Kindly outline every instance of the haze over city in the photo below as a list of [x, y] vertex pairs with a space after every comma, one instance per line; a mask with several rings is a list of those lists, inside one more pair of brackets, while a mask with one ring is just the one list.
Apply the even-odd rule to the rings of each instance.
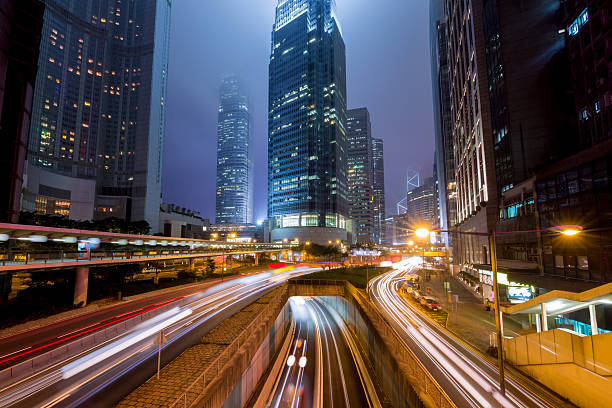
[[[223, 74], [234, 73], [242, 77], [248, 86], [255, 125], [255, 219], [265, 219], [267, 190], [268, 68], [270, 53], [270, 37], [274, 20], [274, 0], [187, 0], [174, 3], [169, 70], [167, 132], [164, 160], [164, 199], [179, 205], [200, 210], [205, 217], [214, 218], [214, 205], [215, 183], [218, 89]], [[388, 213], [396, 213], [395, 203], [402, 199], [406, 192], [406, 168], [421, 168], [423, 176], [431, 176], [433, 156], [433, 113], [431, 109], [431, 69], [429, 63], [429, 5], [427, 1], [386, 1], [384, 7], [374, 7], [370, 0], [337, 0], [337, 7], [347, 51], [347, 91], [349, 108], [368, 106], [372, 116], [373, 136], [385, 140], [386, 193]]]

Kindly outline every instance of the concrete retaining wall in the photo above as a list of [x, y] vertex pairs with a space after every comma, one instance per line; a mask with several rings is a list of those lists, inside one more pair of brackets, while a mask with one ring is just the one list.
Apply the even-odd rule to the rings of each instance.
[[255, 353], [253, 358], [250, 364], [239, 380], [234, 389], [225, 402], [224, 408], [231, 408], [244, 407], [256, 387], [262, 376], [266, 371], [283, 342], [287, 334], [288, 327], [291, 319], [289, 304], [286, 303], [260, 347]]

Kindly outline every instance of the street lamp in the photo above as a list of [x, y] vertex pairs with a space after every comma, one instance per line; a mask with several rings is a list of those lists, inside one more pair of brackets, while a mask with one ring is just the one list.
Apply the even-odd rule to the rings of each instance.
[[414, 231], [414, 232], [417, 237], [421, 239], [425, 239], [426, 238], [430, 235], [430, 231], [426, 228], [419, 228]]
[[[545, 229], [541, 229], [521, 231], [511, 231], [497, 232], [493, 230], [490, 232], [469, 232], [453, 230], [435, 229], [436, 232], [454, 233], [468, 235], [489, 236], [491, 266], [493, 279], [493, 287], [495, 303], [495, 315], [498, 351], [498, 356], [500, 391], [502, 395], [505, 395], [505, 381], [503, 351], [503, 336], [501, 326], [503, 318], [499, 303], [499, 295], [497, 269], [496, 235], [506, 235], [522, 233], [543, 232], [556, 232], [569, 237], [574, 236], [582, 232], [583, 228], [577, 225], [565, 225], [561, 226], [557, 226]], [[430, 231], [425, 228], [419, 228], [413, 231], [418, 238], [425, 238], [429, 235]]]

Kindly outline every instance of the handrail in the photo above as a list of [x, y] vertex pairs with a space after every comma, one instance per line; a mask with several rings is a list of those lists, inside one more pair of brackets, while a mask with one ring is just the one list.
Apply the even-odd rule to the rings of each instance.
[[[183, 408], [191, 407], [205, 391], [207, 383], [206, 384], [206, 377], [213, 373], [209, 372], [214, 368], [216, 369], [215, 375], [219, 374], [223, 367], [219, 367], [224, 358], [238, 351], [254, 331], [255, 327], [270, 319], [270, 315], [278, 314], [275, 307], [268, 307], [243, 330], [226, 349], [217, 356], [208, 366], [187, 388], [180, 396], [176, 398], [172, 404], [167, 408], [172, 408], [176, 407], [178, 403], [183, 402]], [[195, 399], [188, 404], [189, 393], [195, 393], [198, 391], [193, 391], [200, 381], [202, 381], [201, 390], [196, 396]], [[268, 305], [276, 305], [281, 302], [277, 300]], [[265, 319], [260, 317], [265, 314]], [[228, 359], [224, 365], [227, 364]]]
[[238, 254], [269, 253], [280, 252], [284, 250], [278, 249], [252, 249], [236, 248], [223, 250], [215, 249], [188, 250], [169, 249], [161, 250], [155, 249], [104, 251], [78, 252], [80, 251], [51, 251], [44, 253], [25, 251], [15, 251], [0, 253], [0, 267], [14, 267], [24, 265], [54, 264], [105, 261], [109, 260], [112, 261], [147, 259], [178, 259], [187, 257], [196, 258], [200, 256], [205, 257]]

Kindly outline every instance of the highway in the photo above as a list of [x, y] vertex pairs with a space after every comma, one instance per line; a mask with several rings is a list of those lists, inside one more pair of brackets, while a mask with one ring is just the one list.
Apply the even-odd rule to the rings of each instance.
[[318, 299], [307, 297], [291, 297], [290, 302], [293, 320], [290, 332], [253, 407], [259, 408], [266, 407], [276, 408], [285, 407], [381, 407], [380, 402], [370, 375], [349, 330], [337, 312]]
[[[411, 258], [404, 261], [393, 270], [370, 281], [368, 289], [371, 298], [399, 336], [437, 381], [442, 388], [458, 407], [558, 407], [563, 405], [557, 400], [546, 403], [534, 393], [544, 394], [540, 391], [529, 389], [506, 375], [506, 397], [501, 394], [499, 388], [499, 376], [497, 368], [479, 355], [450, 333], [427, 318], [423, 313], [400, 297], [397, 292], [406, 275], [411, 273], [422, 264], [419, 258]], [[546, 400], [555, 398], [547, 394]]]
[[[149, 304], [144, 306], [137, 302], [128, 305], [133, 309], [126, 313], [121, 307], [108, 311], [115, 315], [109, 319], [118, 319], [124, 312], [128, 316], [146, 309], [168, 303], [167, 309], [122, 333], [95, 346], [79, 349], [47, 367], [39, 370], [17, 382], [0, 388], [0, 406], [25, 407], [74, 407], [78, 406], [99, 407], [111, 406], [154, 374], [157, 367], [158, 344], [155, 342], [162, 330], [165, 340], [162, 347], [162, 365], [172, 360], [224, 320], [257, 298], [290, 278], [313, 272], [319, 268], [300, 267], [289, 270], [270, 271], [239, 278], [206, 287], [183, 288], [187, 293], [165, 299], [149, 299]], [[69, 332], [75, 325], [88, 323], [88, 319], [98, 320], [90, 327], [78, 328], [76, 334], [89, 329], [98, 330], [104, 327], [104, 320], [108, 318], [106, 311], [35, 332], [29, 340], [35, 341], [36, 336], [43, 337], [41, 333], [51, 336], [60, 333], [60, 338], [73, 336]], [[68, 345], [74, 342], [79, 339], [71, 339]]]

